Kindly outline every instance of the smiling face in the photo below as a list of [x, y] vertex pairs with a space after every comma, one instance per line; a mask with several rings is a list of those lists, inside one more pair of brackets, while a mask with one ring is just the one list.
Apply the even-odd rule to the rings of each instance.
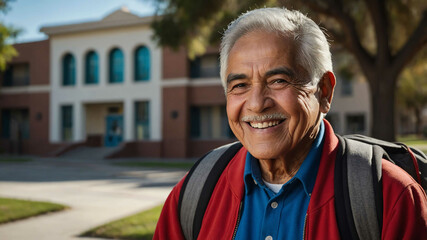
[[321, 118], [319, 114], [328, 112], [333, 89], [322, 87], [323, 82], [330, 81], [329, 77], [333, 77], [333, 73], [327, 73], [317, 86], [309, 86], [308, 74], [302, 67], [297, 65], [294, 42], [287, 38], [274, 33], [255, 31], [247, 34], [236, 41], [229, 54], [228, 63], [226, 72], [227, 80], [227, 111], [230, 127], [236, 136], [254, 157], [261, 159], [278, 159], [300, 150], [309, 149], [314, 138], [317, 134]]

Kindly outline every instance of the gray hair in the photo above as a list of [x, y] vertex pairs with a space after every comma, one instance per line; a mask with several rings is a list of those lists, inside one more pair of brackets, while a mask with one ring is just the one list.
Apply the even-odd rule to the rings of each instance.
[[316, 23], [306, 16], [299, 12], [280, 8], [261, 8], [244, 13], [235, 20], [230, 23], [222, 38], [220, 54], [220, 75], [223, 87], [227, 89], [227, 78], [226, 73], [229, 54], [236, 41], [247, 33], [257, 30], [263, 30], [269, 32], [274, 32], [292, 38], [297, 47], [296, 56], [297, 64], [301, 65], [308, 73], [311, 85], [317, 85], [320, 79], [325, 72], [332, 71], [332, 64], [331, 55], [328, 42], [325, 35]]

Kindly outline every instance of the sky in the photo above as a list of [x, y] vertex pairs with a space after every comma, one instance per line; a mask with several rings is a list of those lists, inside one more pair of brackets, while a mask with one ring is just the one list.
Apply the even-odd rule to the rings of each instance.
[[125, 5], [133, 14], [140, 16], [149, 16], [154, 14], [155, 8], [153, 4], [153, 0], [12, 0], [9, 6], [10, 10], [5, 13], [0, 13], [0, 21], [7, 26], [11, 26], [22, 29], [22, 33], [12, 42], [17, 43], [36, 41], [46, 39], [48, 37], [39, 31], [42, 26], [49, 26], [69, 24], [92, 21], [97, 21]]

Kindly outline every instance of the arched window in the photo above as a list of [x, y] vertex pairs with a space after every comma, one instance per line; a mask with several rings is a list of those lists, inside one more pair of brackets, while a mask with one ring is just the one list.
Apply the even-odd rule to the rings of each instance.
[[143, 46], [141, 46], [136, 49], [134, 53], [134, 75], [135, 81], [144, 81], [149, 80], [150, 76], [150, 53], [147, 47]]
[[109, 55], [109, 82], [112, 83], [118, 83], [123, 82], [124, 78], [124, 60], [123, 53], [120, 49], [116, 48], [112, 50], [111, 51]]
[[75, 60], [73, 55], [69, 53], [63, 57], [62, 64], [62, 70], [63, 75], [62, 84], [65, 86], [75, 85], [75, 75], [76, 77], [75, 70]]
[[92, 51], [91, 51], [87, 53], [85, 59], [85, 83], [88, 84], [97, 84], [98, 82], [98, 56], [96, 52]]

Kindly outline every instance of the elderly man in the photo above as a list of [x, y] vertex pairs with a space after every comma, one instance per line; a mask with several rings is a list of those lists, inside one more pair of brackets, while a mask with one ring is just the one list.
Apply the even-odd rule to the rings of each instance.
[[[340, 235], [335, 214], [333, 176], [338, 140], [328, 122], [322, 119], [330, 108], [336, 81], [332, 69], [331, 55], [326, 37], [314, 22], [299, 12], [276, 8], [256, 9], [244, 14], [230, 24], [224, 35], [221, 46], [221, 79], [226, 92], [228, 118], [231, 129], [243, 146], [235, 155], [222, 173], [216, 184], [203, 219], [197, 239], [339, 239]], [[426, 197], [421, 187], [402, 170], [388, 162], [383, 161], [383, 196], [384, 202], [382, 239], [426, 239]], [[179, 220], [177, 206], [184, 178], [173, 190], [165, 204], [153, 239], [184, 239]]]

